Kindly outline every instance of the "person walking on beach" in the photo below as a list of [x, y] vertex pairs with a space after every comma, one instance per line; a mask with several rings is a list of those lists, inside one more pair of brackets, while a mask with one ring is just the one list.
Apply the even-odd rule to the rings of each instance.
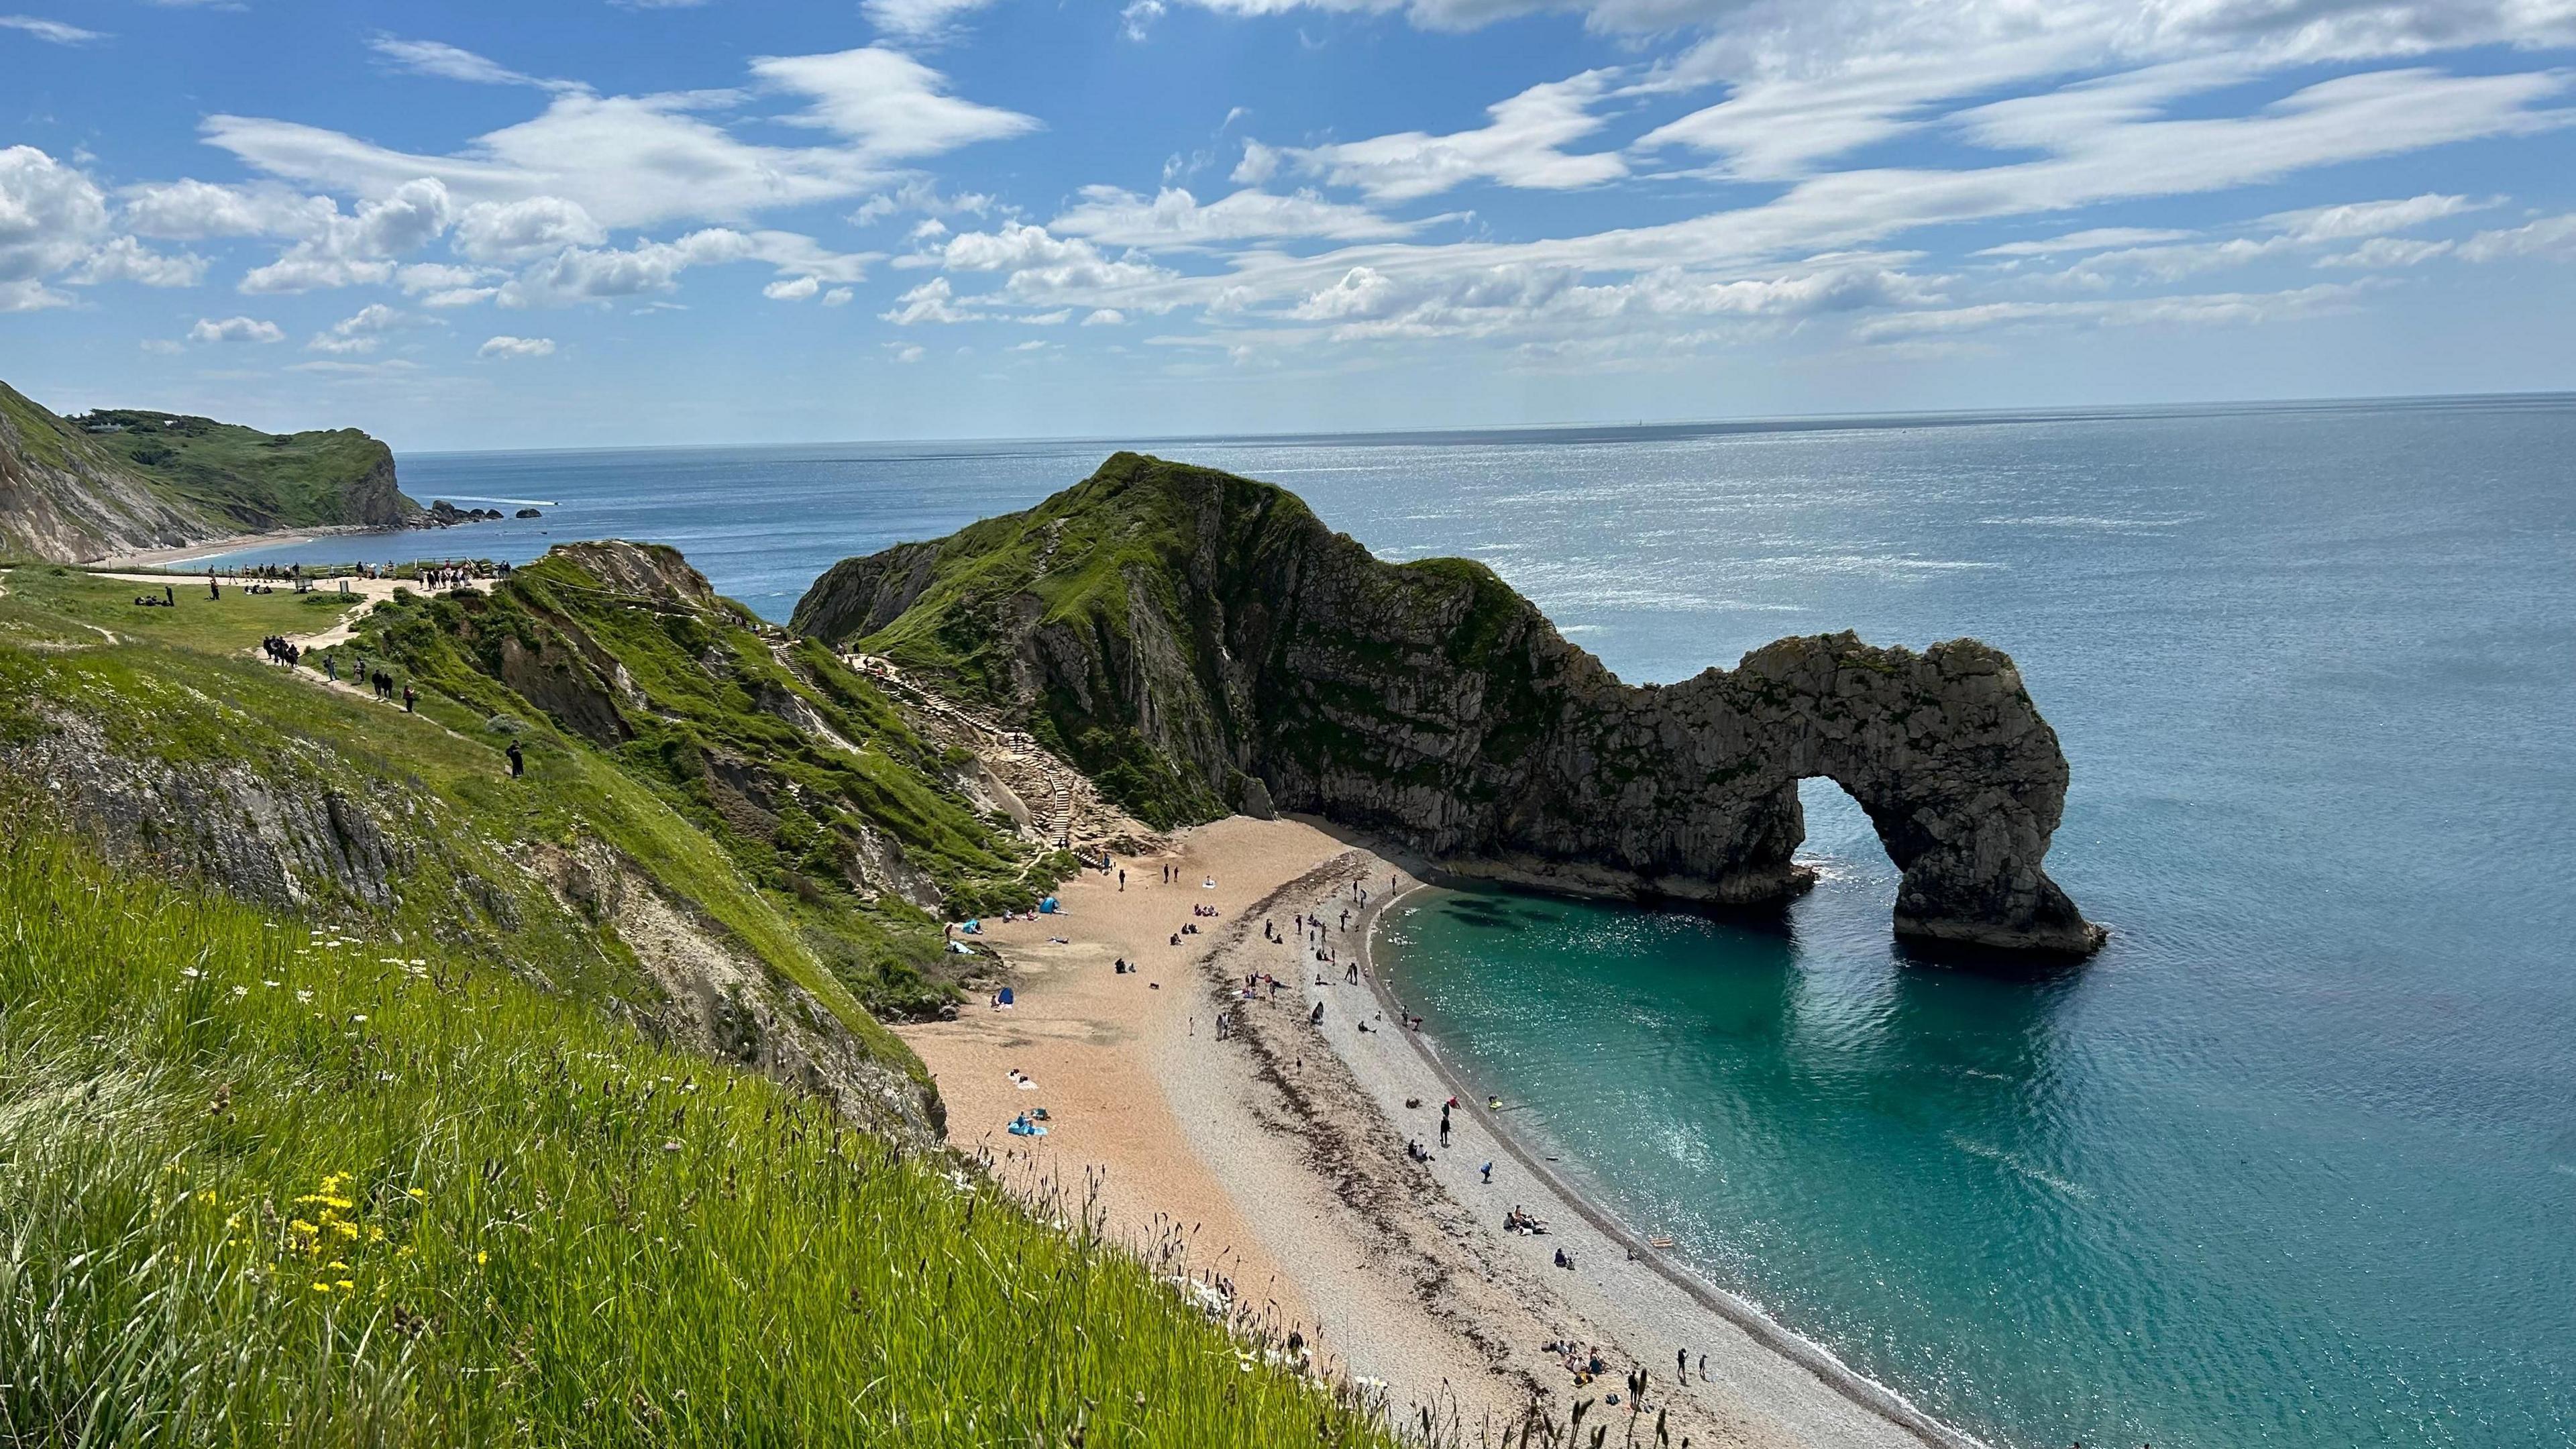
[[1677, 1379], [1681, 1384], [1688, 1384], [1688, 1355], [1686, 1350], [1676, 1348]]
[[1123, 893], [1126, 883], [1126, 873], [1124, 869], [1120, 868], [1117, 873], [1118, 887], [1119, 891]]
[[524, 774], [524, 756], [520, 743], [514, 739], [508, 746], [506, 752], [512, 778], [521, 778]]

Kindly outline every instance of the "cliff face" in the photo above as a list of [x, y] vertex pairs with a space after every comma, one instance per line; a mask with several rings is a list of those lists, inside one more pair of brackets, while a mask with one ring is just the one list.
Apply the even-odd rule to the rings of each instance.
[[121, 551], [176, 546], [234, 530], [215, 526], [195, 508], [168, 497], [60, 419], [0, 383], [0, 550], [63, 562], [83, 562]]
[[417, 520], [422, 510], [399, 491], [393, 455], [384, 443], [354, 429], [274, 435], [198, 417], [139, 411], [100, 412], [67, 422], [0, 383], [0, 542], [13, 550], [56, 561], [83, 562], [122, 552], [189, 544], [241, 532], [314, 525], [400, 526]]
[[799, 629], [881, 653], [1029, 720], [1149, 822], [1207, 817], [1225, 808], [1307, 810], [1407, 844], [1459, 871], [1561, 888], [1743, 904], [1781, 899], [1808, 883], [1791, 856], [1804, 834], [1796, 782], [1829, 776], [1861, 802], [1904, 878], [1894, 926], [1906, 938], [1991, 949], [2084, 955], [2103, 939], [2041, 868], [2067, 785], [2067, 763], [2005, 654], [1967, 639], [1916, 652], [1870, 647], [1849, 634], [1787, 639], [1672, 687], [1626, 686], [1483, 566], [1453, 559], [1390, 566], [1321, 524], [1293, 494], [1232, 476], [1121, 453], [1087, 481], [1024, 514], [986, 521], [935, 545], [911, 545], [836, 566], [798, 604]]

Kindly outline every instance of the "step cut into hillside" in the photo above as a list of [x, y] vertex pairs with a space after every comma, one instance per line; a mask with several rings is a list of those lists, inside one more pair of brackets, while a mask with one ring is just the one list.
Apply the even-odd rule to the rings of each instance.
[[278, 435], [194, 416], [141, 411], [104, 411], [64, 420], [0, 383], [0, 551], [62, 562], [85, 562], [121, 553], [186, 545], [240, 533], [313, 526], [394, 527], [417, 521], [423, 510], [399, 491], [393, 455], [384, 443], [352, 428]]
[[1157, 827], [1236, 811], [1308, 811], [1421, 851], [1454, 871], [1556, 889], [1733, 905], [1783, 901], [1813, 879], [1792, 857], [1805, 833], [1797, 782], [1831, 777], [1860, 802], [1904, 877], [1894, 914], [1899, 936], [1945, 946], [2083, 956], [2104, 938], [2042, 868], [2068, 785], [2068, 764], [2008, 655], [1970, 639], [1914, 650], [1868, 646], [1850, 633], [1788, 638], [1673, 686], [1626, 686], [1483, 565], [1454, 558], [1389, 565], [1323, 525], [1293, 493], [1222, 473], [1121, 452], [1089, 479], [1028, 511], [834, 566], [799, 601], [796, 628], [891, 660], [1019, 722], [1087, 769], [1122, 806]]

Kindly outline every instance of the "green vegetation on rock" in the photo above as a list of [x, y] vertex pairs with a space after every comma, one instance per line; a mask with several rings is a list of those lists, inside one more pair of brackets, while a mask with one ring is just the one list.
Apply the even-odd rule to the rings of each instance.
[[69, 421], [108, 452], [206, 514], [229, 519], [244, 531], [315, 525], [396, 525], [419, 510], [395, 489], [394, 459], [386, 444], [354, 428], [274, 435], [201, 417], [137, 410], [99, 410]]
[[1786, 639], [1676, 685], [1626, 686], [1483, 564], [1452, 558], [1390, 565], [1326, 526], [1284, 489], [1211, 470], [1120, 452], [1089, 478], [1029, 510], [834, 566], [798, 602], [798, 628], [879, 655], [979, 699], [1060, 747], [1142, 820], [1173, 824], [1236, 809], [1313, 811], [1469, 870], [1561, 889], [1741, 904], [1781, 900], [1813, 878], [1793, 857], [1803, 834], [1797, 780], [1827, 775], [1863, 803], [1905, 879], [1895, 914], [1899, 933], [1939, 944], [2084, 955], [2103, 938], [2039, 867], [2063, 806], [2067, 763], [2007, 656], [1971, 639], [1915, 650], [1873, 647], [1848, 634]]

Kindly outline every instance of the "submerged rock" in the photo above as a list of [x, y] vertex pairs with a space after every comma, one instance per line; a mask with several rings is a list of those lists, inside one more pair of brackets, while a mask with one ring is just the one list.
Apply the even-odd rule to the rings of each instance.
[[1389, 565], [1325, 526], [1290, 492], [1228, 475], [1122, 452], [1091, 478], [1029, 511], [834, 566], [797, 605], [797, 628], [882, 655], [998, 707], [1071, 755], [1138, 817], [1158, 826], [1240, 810], [1309, 811], [1423, 852], [1453, 871], [1560, 889], [1738, 905], [1783, 900], [1812, 882], [1792, 854], [1805, 835], [1797, 781], [1831, 777], [1863, 805], [1903, 879], [1893, 922], [1898, 935], [1944, 946], [2082, 956], [2105, 938], [2041, 868], [2069, 781], [2065, 757], [2006, 654], [1970, 639], [1914, 650], [1871, 647], [1849, 633], [1785, 639], [1674, 686], [1626, 686], [1480, 563], [1449, 559]]

